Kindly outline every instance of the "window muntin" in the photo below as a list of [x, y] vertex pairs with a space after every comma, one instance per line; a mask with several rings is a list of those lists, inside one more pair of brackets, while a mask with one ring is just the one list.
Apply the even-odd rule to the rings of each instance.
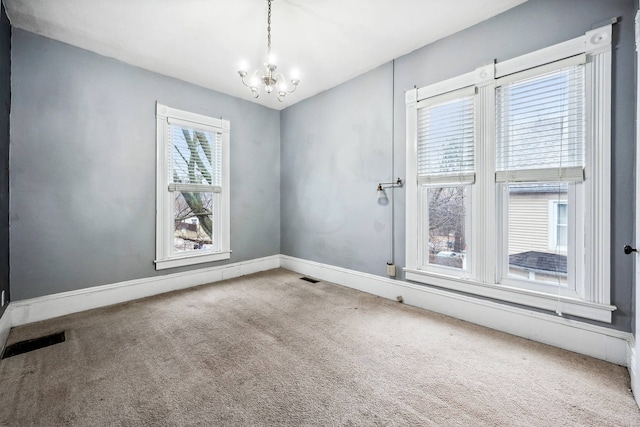
[[229, 122], [195, 114], [157, 104], [158, 153], [157, 230], [156, 269], [160, 269], [230, 258], [229, 238]]

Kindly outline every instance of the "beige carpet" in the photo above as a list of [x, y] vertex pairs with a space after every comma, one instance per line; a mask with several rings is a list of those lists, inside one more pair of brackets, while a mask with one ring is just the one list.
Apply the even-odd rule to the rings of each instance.
[[299, 280], [300, 275], [281, 269], [56, 319], [13, 329], [8, 344], [65, 329], [67, 340], [63, 343], [0, 361], [0, 426], [40, 425], [121, 426], [165, 425], [244, 426], [278, 425], [367, 426], [385, 425], [466, 426], [494, 425], [515, 426], [640, 426], [640, 413], [629, 390], [629, 377], [625, 368], [462, 322], [325, 282], [314, 284]]

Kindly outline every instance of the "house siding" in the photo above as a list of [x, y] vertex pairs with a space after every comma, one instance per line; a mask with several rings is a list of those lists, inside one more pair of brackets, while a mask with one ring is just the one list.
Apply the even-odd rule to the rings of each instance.
[[[552, 194], [513, 194], [510, 196], [509, 219], [509, 255], [523, 252], [532, 251], [549, 252], [549, 223], [553, 220], [549, 216], [549, 202], [555, 200], [566, 200], [566, 195]], [[566, 254], [566, 250], [553, 250], [552, 253]]]

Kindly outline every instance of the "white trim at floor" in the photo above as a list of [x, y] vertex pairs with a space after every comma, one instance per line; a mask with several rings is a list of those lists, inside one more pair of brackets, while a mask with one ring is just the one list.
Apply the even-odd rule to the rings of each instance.
[[633, 392], [635, 399], [640, 407], [640, 378], [638, 375], [637, 369], [638, 365], [636, 341], [632, 334], [629, 343], [628, 365], [627, 365], [630, 376], [631, 389]]
[[208, 268], [152, 277], [93, 287], [12, 302], [8, 306], [0, 321], [0, 351], [2, 351], [11, 327], [53, 318], [91, 309], [102, 307], [173, 291], [233, 278], [276, 268], [280, 266], [280, 255], [266, 257]]
[[11, 327], [10, 319], [9, 304], [5, 310], [5, 311], [0, 319], [0, 356], [4, 351], [4, 346], [8, 337]]
[[282, 255], [280, 267], [321, 280], [328, 281], [393, 300], [398, 296], [402, 296], [404, 303], [443, 314], [525, 338], [625, 366], [630, 366], [630, 359], [632, 355], [632, 334], [603, 327], [482, 299], [449, 291], [373, 275], [315, 262]]
[[[25, 324], [186, 288], [202, 285], [280, 267], [299, 273], [393, 300], [402, 295], [404, 303], [457, 318], [494, 329], [632, 368], [635, 357], [633, 334], [551, 315], [430, 287], [360, 272], [283, 255], [267, 257], [209, 268], [123, 282], [45, 296], [10, 303], [0, 321], [0, 347], [3, 347], [11, 327]], [[631, 380], [635, 381], [635, 370], [630, 369]]]

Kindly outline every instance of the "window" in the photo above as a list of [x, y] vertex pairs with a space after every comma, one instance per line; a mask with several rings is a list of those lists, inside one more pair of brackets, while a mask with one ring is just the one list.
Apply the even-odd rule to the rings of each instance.
[[549, 209], [548, 220], [549, 226], [548, 237], [548, 249], [554, 251], [560, 252], [565, 251], [566, 253], [568, 242], [568, 227], [569, 223], [568, 218], [568, 204], [566, 200], [552, 200], [549, 204]]
[[424, 219], [420, 226], [420, 248], [422, 248], [422, 267], [436, 271], [440, 269], [452, 269], [467, 271], [467, 247], [471, 244], [467, 231], [470, 227], [470, 189], [475, 179], [475, 135], [474, 104], [475, 88], [466, 88], [462, 90], [428, 99], [419, 103], [417, 115], [418, 136], [417, 155], [417, 178], [420, 189], [419, 215]]
[[[502, 273], [501, 283], [548, 293], [565, 293], [553, 286], [574, 290], [575, 271], [567, 268], [567, 259], [582, 258], [582, 249], [572, 240], [565, 239], [561, 254], [557, 245], [557, 232], [549, 233], [553, 216], [548, 215], [548, 197], [567, 197], [570, 190], [573, 197], [582, 197], [585, 162], [585, 131], [586, 121], [584, 106], [586, 94], [584, 80], [584, 56], [577, 56], [555, 63], [513, 74], [497, 80], [495, 103], [496, 117], [496, 181], [502, 189], [501, 217], [506, 219], [502, 226], [505, 241], [500, 255], [506, 268]], [[571, 203], [571, 213], [565, 210], [564, 231], [567, 236], [567, 216], [576, 217], [575, 204]], [[575, 220], [569, 234], [576, 235]], [[551, 249], [544, 244], [553, 239]]]
[[157, 104], [157, 146], [158, 150], [157, 183], [157, 212], [156, 269], [162, 269], [230, 258], [229, 233], [229, 122], [183, 111]]
[[611, 323], [609, 259], [610, 255], [610, 105], [611, 29], [610, 25], [590, 31], [581, 37], [513, 59], [483, 66], [471, 72], [440, 83], [407, 92], [407, 253], [406, 279], [418, 282]]

